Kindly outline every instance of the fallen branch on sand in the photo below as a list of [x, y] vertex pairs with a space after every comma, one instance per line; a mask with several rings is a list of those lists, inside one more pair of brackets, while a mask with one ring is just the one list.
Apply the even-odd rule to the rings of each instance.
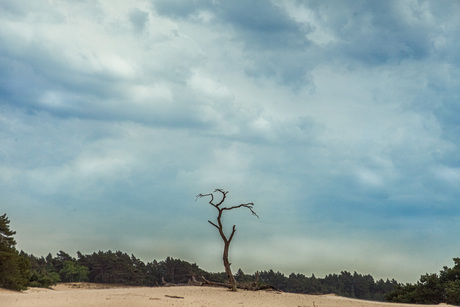
[[184, 299], [184, 297], [172, 295], [165, 295], [165, 297], [173, 298], [180, 299]]

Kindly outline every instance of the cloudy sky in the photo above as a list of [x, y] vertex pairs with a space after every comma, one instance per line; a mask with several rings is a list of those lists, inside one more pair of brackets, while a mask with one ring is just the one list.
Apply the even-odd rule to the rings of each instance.
[[206, 221], [216, 218], [216, 210], [204, 199], [194, 200], [197, 194], [211, 192], [218, 187], [229, 191], [227, 205], [254, 202], [259, 220], [244, 209], [225, 213], [224, 224], [238, 226], [230, 255], [234, 270], [241, 268], [247, 273], [269, 269], [319, 276], [344, 270], [413, 283], [425, 272], [437, 272], [460, 255], [460, 211], [458, 202], [460, 195], [460, 3], [456, 1], [318, 1], [132, 0], [0, 0], [0, 209], [9, 216], [20, 249], [39, 256], [64, 250], [72, 255], [110, 249], [132, 253], [146, 262], [171, 256], [196, 263], [208, 271], [221, 271], [221, 242], [216, 230]]

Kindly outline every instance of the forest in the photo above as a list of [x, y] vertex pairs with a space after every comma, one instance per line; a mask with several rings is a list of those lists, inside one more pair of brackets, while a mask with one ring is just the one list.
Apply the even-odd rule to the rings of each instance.
[[[15, 232], [9, 229], [9, 220], [4, 213], [0, 218], [0, 288], [23, 290], [29, 287], [49, 287], [59, 282], [85, 282], [155, 287], [167, 284], [187, 284], [194, 279], [198, 280], [203, 277], [208, 281], [224, 283], [229, 281], [225, 272], [215, 273], [203, 271], [197, 264], [170, 257], [160, 261], [155, 260], [145, 263], [133, 255], [129, 255], [121, 251], [100, 251], [89, 254], [76, 253], [77, 257], [73, 257], [64, 251], [60, 251], [54, 256], [50, 253], [45, 257], [32, 255], [16, 249]], [[426, 274], [421, 276], [420, 280], [415, 284], [401, 284], [394, 280], [376, 280], [370, 275], [363, 275], [356, 272], [352, 273], [346, 271], [327, 275], [323, 278], [318, 278], [314, 275], [308, 277], [302, 274], [291, 273], [288, 277], [282, 273], [271, 270], [248, 274], [239, 269], [234, 276], [238, 283], [250, 283], [256, 280], [257, 273], [260, 285], [268, 285], [286, 292], [309, 294], [325, 294], [334, 293], [338, 295], [353, 298], [381, 301], [432, 304], [446, 303], [460, 305], [460, 258], [454, 258], [454, 268], [444, 267], [440, 274]]]

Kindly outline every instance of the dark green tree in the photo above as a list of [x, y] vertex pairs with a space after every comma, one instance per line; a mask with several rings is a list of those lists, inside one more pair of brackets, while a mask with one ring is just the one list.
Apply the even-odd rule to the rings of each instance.
[[278, 271], [278, 272], [275, 273], [271, 268], [269, 271], [261, 271], [260, 274], [260, 281], [263, 283], [275, 286], [275, 287], [284, 291], [288, 291], [287, 290], [289, 286], [289, 281], [287, 277], [282, 273]]
[[245, 274], [241, 268], [240, 267], [235, 275], [235, 277], [238, 283], [246, 283], [253, 282], [254, 280], [254, 276]]
[[116, 283], [130, 285], [145, 285], [145, 266], [140, 265], [140, 261], [133, 256], [131, 257], [127, 254], [120, 251], [113, 252], [109, 250], [108, 252], [99, 251], [98, 253], [94, 253], [90, 255], [83, 255], [78, 252], [78, 263], [83, 266], [87, 267], [89, 270], [89, 281], [100, 283]]
[[[30, 275], [29, 286], [32, 287], [48, 288], [53, 285], [60, 281], [59, 274], [53, 271], [49, 270], [47, 266], [48, 266], [46, 258], [40, 257], [40, 258], [33, 255], [29, 255], [21, 251], [21, 255], [22, 255], [28, 259], [30, 264]], [[52, 257], [50, 253], [51, 259]]]
[[171, 257], [167, 257], [164, 261], [160, 262], [160, 266], [162, 273], [163, 271], [162, 277], [164, 277], [165, 281], [171, 283], [186, 283], [194, 276], [203, 276], [206, 272], [200, 269], [197, 264], [193, 263], [193, 264], [179, 259], [175, 259]]
[[6, 215], [7, 214], [0, 215], [0, 287], [15, 290], [22, 290], [27, 288], [29, 281], [29, 270], [30, 264], [27, 258], [20, 254], [15, 248], [16, 242], [13, 236], [17, 233], [9, 228], [10, 221]]
[[391, 292], [386, 294], [385, 297], [388, 301], [395, 302], [425, 304], [437, 304], [444, 303], [456, 305], [460, 305], [460, 258], [453, 258], [455, 264], [453, 268], [449, 268], [445, 266], [439, 275], [434, 273], [422, 275], [419, 281], [415, 284], [400, 284]]
[[52, 263], [53, 258], [50, 253], [46, 258], [42, 257], [37, 257], [33, 255], [29, 255], [23, 252], [20, 253], [27, 257], [30, 263], [30, 281], [29, 286], [33, 287], [37, 287], [48, 288], [53, 285], [60, 281], [60, 277], [58, 273], [53, 270]]
[[445, 303], [449, 304], [460, 305], [460, 258], [453, 258], [454, 264], [455, 264], [453, 268], [449, 268], [446, 266], [444, 266], [442, 271], [441, 271], [439, 276], [440, 282], [443, 286]]

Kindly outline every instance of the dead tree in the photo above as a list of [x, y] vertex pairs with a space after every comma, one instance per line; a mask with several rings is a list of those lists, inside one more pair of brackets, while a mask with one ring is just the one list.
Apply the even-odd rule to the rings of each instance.
[[216, 203], [214, 200], [214, 193], [204, 194], [198, 194], [197, 198], [207, 197], [211, 197], [209, 203], [218, 210], [217, 224], [208, 220], [209, 223], [218, 229], [220, 235], [224, 243], [223, 262], [226, 274], [227, 274], [232, 291], [237, 291], [237, 283], [234, 277], [230, 268], [231, 264], [229, 261], [228, 256], [230, 244], [233, 238], [236, 231], [236, 227], [237, 226], [233, 225], [232, 231], [229, 237], [226, 236], [223, 229], [222, 220], [221, 222], [223, 211], [230, 210], [240, 208], [248, 208], [254, 216], [259, 217], [253, 210], [254, 203], [250, 203], [242, 204], [230, 207], [225, 207], [221, 206], [225, 200], [228, 192], [221, 189], [217, 189], [213, 192], [220, 192], [222, 195], [222, 199]]

